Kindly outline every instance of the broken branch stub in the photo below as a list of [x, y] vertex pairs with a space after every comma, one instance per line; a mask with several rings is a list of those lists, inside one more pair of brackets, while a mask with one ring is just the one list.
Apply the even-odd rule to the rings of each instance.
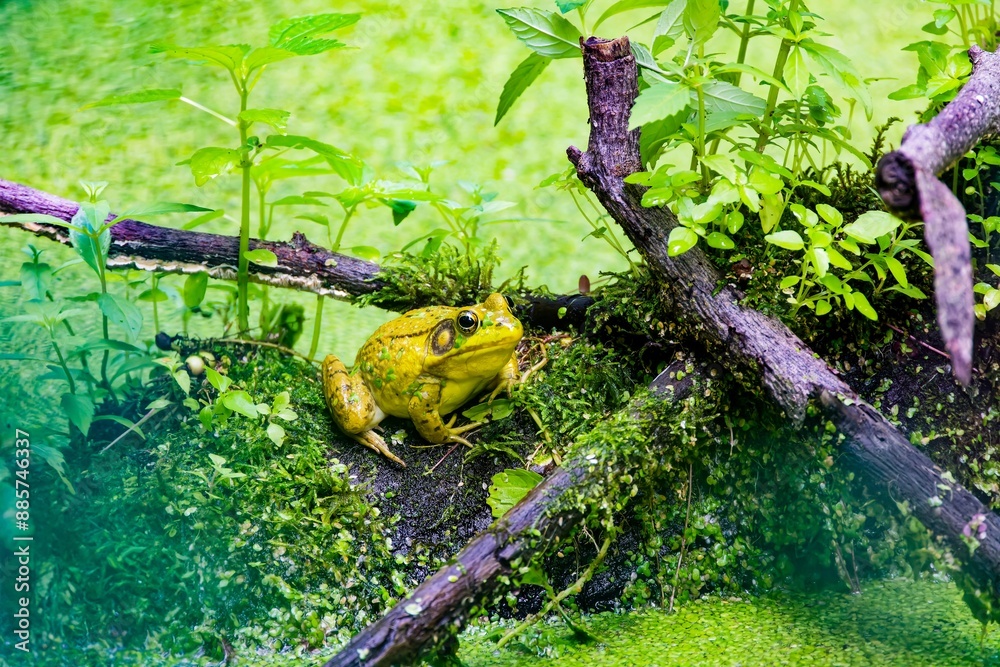
[[1000, 55], [972, 46], [968, 52], [974, 68], [972, 75], [957, 96], [929, 122], [908, 127], [899, 149], [882, 156], [876, 171], [876, 186], [887, 207], [904, 218], [924, 220], [925, 238], [935, 262], [935, 292], [939, 324], [945, 344], [951, 356], [953, 373], [960, 382], [967, 384], [971, 381], [974, 319], [973, 280], [965, 210], [950, 189], [936, 177], [953, 165], [986, 135], [1000, 128]]

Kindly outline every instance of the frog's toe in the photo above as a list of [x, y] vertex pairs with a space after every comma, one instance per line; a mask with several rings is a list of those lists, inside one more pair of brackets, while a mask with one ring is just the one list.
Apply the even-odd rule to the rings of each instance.
[[351, 436], [359, 443], [379, 453], [403, 467], [406, 467], [406, 463], [392, 452], [384, 440], [372, 430], [368, 430], [356, 435]]
[[465, 438], [459, 435], [452, 433], [446, 438], [446, 442], [454, 442], [463, 444], [470, 448], [474, 448], [473, 447], [472, 443]]

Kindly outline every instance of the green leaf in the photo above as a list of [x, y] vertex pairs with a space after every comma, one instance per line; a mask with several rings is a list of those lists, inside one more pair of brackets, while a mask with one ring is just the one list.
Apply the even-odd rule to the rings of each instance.
[[134, 422], [124, 417], [113, 415], [99, 415], [94, 417], [92, 421], [111, 421], [119, 424], [125, 427], [129, 431], [134, 432], [143, 439], [147, 439], [140, 427]]
[[243, 59], [250, 47], [246, 45], [232, 45], [208, 47], [183, 47], [169, 44], [157, 43], [151, 46], [151, 53], [162, 53], [166, 56], [198, 62], [203, 62], [222, 67], [232, 73], [237, 73], [243, 63]]
[[286, 49], [270, 46], [256, 48], [246, 56], [244, 63], [245, 70], [248, 75], [257, 69], [273, 63], [279, 62], [299, 55]]
[[326, 13], [285, 19], [273, 25], [269, 30], [269, 41], [271, 46], [286, 50], [297, 55], [315, 55], [331, 49], [346, 46], [341, 42], [331, 39], [320, 39], [321, 36], [354, 24], [360, 20], [361, 14]]
[[497, 9], [515, 36], [539, 55], [554, 59], [576, 57], [580, 56], [580, 40], [582, 36], [578, 29], [562, 16], [549, 11], [530, 8]]
[[686, 227], [678, 226], [671, 230], [668, 240], [668, 256], [677, 256], [686, 252], [692, 248], [697, 244], [698, 236], [694, 231]]
[[544, 479], [541, 475], [525, 469], [508, 469], [493, 475], [487, 503], [491, 507], [493, 518], [500, 518], [523, 498]]
[[265, 147], [287, 147], [297, 149], [307, 149], [312, 151], [323, 158], [335, 172], [351, 184], [357, 186], [364, 182], [366, 167], [365, 163], [359, 158], [330, 145], [305, 136], [291, 135], [271, 135], [265, 142]]
[[514, 409], [513, 403], [508, 399], [496, 399], [492, 403], [486, 402], [477, 404], [462, 412], [462, 415], [473, 421], [484, 421], [488, 418], [492, 418], [492, 420], [499, 420], [504, 419], [512, 414]]
[[620, 0], [614, 3], [603, 12], [591, 29], [591, 34], [596, 34], [598, 28], [602, 23], [616, 15], [635, 9], [654, 7], [661, 7], [670, 4], [664, 0]]
[[987, 311], [993, 310], [995, 308], [1000, 304], [1000, 289], [996, 289], [994, 288], [983, 297], [983, 304]]
[[636, 100], [631, 112], [629, 128], [634, 129], [650, 122], [661, 120], [678, 113], [685, 109], [691, 103], [692, 92], [684, 83], [664, 82], [649, 87], [642, 91]]
[[832, 306], [828, 300], [821, 300], [816, 302], [815, 307], [815, 315], [820, 316], [827, 314], [832, 310]]
[[826, 204], [817, 204], [815, 209], [821, 218], [835, 227], [840, 226], [843, 222], [843, 215], [835, 208]]
[[770, 234], [764, 237], [767, 242], [792, 251], [801, 250], [804, 246], [804, 242], [799, 234], [793, 230], [785, 230]]
[[114, 294], [104, 293], [99, 297], [97, 302], [101, 311], [110, 321], [124, 329], [132, 339], [136, 338], [141, 331], [143, 320], [142, 312], [134, 304], [122, 297]]
[[197, 216], [180, 227], [186, 230], [190, 230], [221, 217], [225, 214], [225, 209], [217, 209], [199, 216]]
[[201, 148], [193, 154], [189, 161], [189, 165], [197, 186], [202, 186], [209, 181], [229, 171], [240, 163], [241, 156], [238, 150], [215, 147]]
[[556, 0], [556, 4], [561, 14], [565, 14], [586, 4], [587, 4], [588, 0]]
[[900, 261], [894, 257], [887, 257], [889, 256], [883, 258], [885, 261], [889, 270], [895, 278], [899, 284], [905, 288], [909, 286], [905, 269]]
[[795, 46], [789, 55], [785, 65], [784, 74], [784, 80], [794, 98], [798, 100], [803, 97], [809, 84], [810, 75], [804, 58], [800, 49]]
[[819, 247], [812, 247], [807, 252], [807, 258], [812, 262], [817, 277], [822, 278], [828, 273], [830, 261], [825, 249]]
[[779, 289], [784, 290], [789, 288], [797, 284], [801, 280], [800, 276], [793, 275], [791, 276], [787, 276], [779, 282]]
[[268, 125], [278, 132], [284, 134], [287, 127], [287, 122], [291, 112], [279, 109], [248, 109], [239, 113], [238, 118], [242, 121], [248, 123], [248, 128], [255, 123], [260, 123]]
[[868, 87], [854, 66], [848, 58], [832, 47], [814, 42], [809, 38], [800, 42], [799, 46], [829, 75], [850, 91], [862, 105], [869, 121], [872, 117], [872, 103]]
[[226, 391], [233, 381], [228, 377], [223, 375], [210, 366], [206, 366], [205, 371], [206, 377], [210, 383], [220, 394], [226, 392]]
[[703, 87], [706, 109], [710, 114], [722, 113], [745, 114], [759, 117], [763, 116], [767, 103], [762, 99], [743, 90], [731, 84], [721, 81], [712, 81]]
[[52, 276], [52, 270], [49, 264], [42, 262], [37, 263], [33, 262], [26, 262], [21, 265], [20, 272], [20, 285], [22, 289], [22, 293], [27, 300], [32, 301], [40, 301], [44, 300], [47, 289]]
[[61, 399], [61, 406], [71, 423], [78, 428], [81, 433], [86, 436], [92, 423], [95, 411], [95, 407], [93, 402], [88, 395], [65, 393]]
[[400, 199], [383, 199], [379, 200], [392, 210], [393, 224], [397, 226], [402, 223], [405, 218], [416, 209], [416, 202]]
[[36, 223], [47, 224], [69, 229], [80, 229], [77, 225], [57, 217], [46, 214], [14, 214], [10, 215], [2, 214], [0, 217], [0, 223], [7, 224], [13, 224]]
[[183, 369], [179, 369], [172, 374], [175, 381], [185, 394], [186, 395], [190, 394], [191, 384], [191, 378], [187, 371]]
[[511, 74], [504, 86], [500, 96], [495, 118], [495, 127], [511, 108], [514, 103], [545, 69], [552, 59], [533, 52], [519, 64]]
[[784, 184], [781, 179], [758, 167], [753, 169], [748, 178], [748, 184], [759, 193], [763, 195], [775, 195], [783, 189]]
[[696, 48], [709, 40], [718, 28], [721, 15], [721, 8], [719, 0], [687, 0], [683, 16], [683, 24], [686, 32]]
[[872, 320], [878, 320], [877, 314], [864, 295], [860, 292], [855, 291], [852, 294], [854, 302], [854, 308], [866, 317]]
[[900, 220], [888, 212], [875, 210], [865, 212], [853, 222], [843, 227], [844, 233], [860, 242], [868, 244], [874, 244], [877, 238], [890, 233], [901, 224]]
[[706, 237], [706, 241], [709, 246], [716, 249], [729, 250], [734, 248], [735, 244], [729, 236], [719, 232], [712, 232]]
[[183, 297], [185, 306], [190, 309], [200, 306], [206, 294], [209, 275], [205, 272], [200, 272], [190, 275], [186, 278], [183, 290]]
[[205, 212], [216, 213], [213, 209], [191, 204], [171, 202], [155, 202], [150, 204], [129, 208], [119, 214], [108, 223], [109, 227], [125, 219], [140, 219], [144, 217], [173, 213], [194, 212]]
[[87, 109], [108, 106], [134, 104], [146, 103], [163, 101], [176, 100], [180, 98], [182, 94], [180, 90], [176, 89], [151, 89], [146, 90], [108, 96], [97, 101], [86, 104], [80, 109]]
[[268, 424], [266, 431], [268, 437], [275, 445], [279, 447], [282, 445], [286, 435], [284, 428], [278, 424], [272, 422]]
[[259, 415], [259, 411], [247, 392], [242, 390], [235, 390], [223, 394], [221, 398], [221, 403], [226, 407], [235, 412], [250, 418], [257, 418]]
[[96, 274], [101, 275], [101, 267], [105, 264], [111, 241], [110, 231], [106, 229], [95, 238], [86, 232], [94, 233], [104, 223], [110, 212], [107, 202], [101, 201], [96, 203], [82, 202], [77, 212], [73, 217], [72, 222], [75, 226], [70, 232], [69, 236], [72, 244], [81, 258], [88, 264]]
[[828, 256], [831, 264], [836, 267], [846, 271], [851, 271], [855, 267], [838, 251], [831, 247], [827, 247], [826, 250]]
[[273, 251], [263, 248], [259, 248], [246, 252], [244, 256], [251, 262], [262, 266], [275, 267], [278, 265], [277, 258]]
[[359, 245], [345, 248], [345, 250], [358, 258], [373, 262], [377, 262], [381, 256], [380, 251], [373, 246]]
[[661, 13], [654, 31], [652, 46], [654, 56], [671, 47], [684, 32], [683, 18], [685, 11], [687, 0], [673, 0]]
[[770, 232], [779, 223], [784, 211], [784, 201], [780, 192], [773, 195], [765, 195], [761, 200], [759, 210], [759, 216], [762, 230], [766, 234]]

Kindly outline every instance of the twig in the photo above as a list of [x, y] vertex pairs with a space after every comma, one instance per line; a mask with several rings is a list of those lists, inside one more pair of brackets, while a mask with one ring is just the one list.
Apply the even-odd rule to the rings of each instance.
[[679, 578], [682, 561], [686, 547], [686, 532], [689, 526], [692, 498], [693, 472], [693, 464], [689, 462], [689, 471], [687, 509], [684, 528], [682, 534], [682, 538], [681, 547], [678, 558], [678, 562], [675, 571], [675, 576], [667, 612], [672, 614], [677, 589], [679, 582]]

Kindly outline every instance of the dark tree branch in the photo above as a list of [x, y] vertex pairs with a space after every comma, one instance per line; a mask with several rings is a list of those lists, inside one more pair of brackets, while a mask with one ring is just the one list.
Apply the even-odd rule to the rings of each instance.
[[[895, 500], [908, 500], [915, 517], [949, 544], [977, 585], [1000, 598], [1000, 519], [964, 488], [942, 476], [942, 471], [848, 386], [798, 338], [780, 322], [739, 304], [740, 296], [730, 285], [718, 290], [719, 276], [698, 247], [672, 259], [667, 254], [667, 239], [677, 220], [668, 209], [641, 207], [644, 188], [624, 183], [622, 178], [640, 167], [638, 132], [628, 132], [628, 113], [637, 94], [637, 68], [626, 38], [609, 41], [592, 38], [583, 43], [585, 76], [589, 98], [592, 130], [586, 154], [573, 147], [567, 151], [581, 178], [624, 230], [662, 284], [665, 305], [676, 314], [704, 347], [752, 386], [759, 381], [794, 422], [802, 420], [809, 402], [817, 398], [844, 438], [842, 447], [853, 469], [872, 487], [890, 493]], [[962, 536], [963, 529], [980, 513], [988, 524], [987, 536], [971, 557]], [[993, 95], [993, 103], [1000, 104], [1000, 95]]]
[[[165, 228], [133, 220], [125, 220], [112, 227], [108, 266], [112, 268], [133, 268], [169, 273], [189, 273], [205, 272], [217, 279], [236, 280], [239, 237]], [[375, 278], [379, 265], [332, 252], [309, 242], [302, 234], [296, 233], [291, 242], [250, 241], [250, 249], [263, 248], [273, 251], [279, 260], [276, 268], [250, 264], [250, 280], [259, 283], [302, 290], [341, 299], [376, 292], [383, 284]], [[0, 178], [0, 213], [42, 213], [69, 221], [78, 209], [78, 203]], [[40, 223], [14, 223], [25, 230], [70, 246], [68, 231], [56, 225]]]
[[974, 66], [972, 76], [954, 99], [930, 123], [911, 126], [904, 135], [900, 148], [883, 156], [876, 169], [876, 184], [886, 206], [906, 218], [924, 220], [925, 238], [935, 261], [935, 293], [939, 323], [956, 377], [966, 385], [971, 381], [973, 342], [974, 312], [973, 281], [965, 210], [949, 188], [936, 177], [953, 165], [986, 135], [995, 132], [1000, 124], [1000, 56], [973, 46], [968, 52]]

